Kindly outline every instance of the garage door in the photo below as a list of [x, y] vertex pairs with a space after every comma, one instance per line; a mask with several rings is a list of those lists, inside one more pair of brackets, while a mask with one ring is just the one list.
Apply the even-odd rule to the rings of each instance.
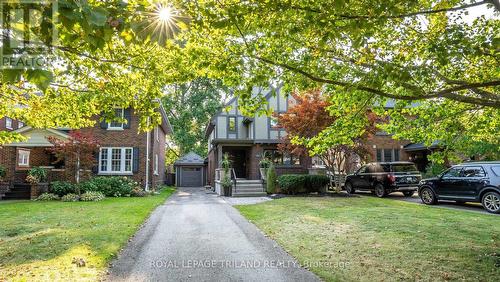
[[194, 168], [184, 167], [183, 169], [182, 167], [181, 180], [181, 187], [198, 187], [202, 186], [202, 172], [201, 168]]

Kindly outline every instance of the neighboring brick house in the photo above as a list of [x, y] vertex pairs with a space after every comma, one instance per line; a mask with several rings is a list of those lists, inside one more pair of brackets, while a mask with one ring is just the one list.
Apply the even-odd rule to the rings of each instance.
[[[97, 124], [93, 127], [79, 129], [80, 131], [92, 134], [100, 146], [99, 152], [96, 156], [96, 165], [92, 172], [88, 171], [87, 175], [117, 175], [130, 177], [137, 181], [146, 189], [165, 183], [165, 149], [166, 135], [173, 132], [163, 107], [157, 109], [163, 118], [161, 124], [148, 132], [139, 132], [139, 117], [133, 113], [133, 109], [117, 109], [116, 114], [126, 119], [126, 123], [110, 122], [99, 122], [99, 117], [95, 118]], [[47, 137], [52, 136], [62, 140], [68, 139], [69, 129], [36, 129], [26, 126], [16, 129], [17, 121], [4, 118], [0, 120], [0, 130], [13, 130], [27, 137], [26, 141], [10, 143], [0, 147], [0, 164], [6, 168], [7, 172], [6, 180], [13, 185], [23, 183], [29, 169], [35, 166], [45, 167], [49, 172], [49, 181], [60, 180], [73, 181], [73, 175], [65, 170], [64, 162], [56, 163], [56, 157], [47, 149], [53, 145], [47, 141]]]

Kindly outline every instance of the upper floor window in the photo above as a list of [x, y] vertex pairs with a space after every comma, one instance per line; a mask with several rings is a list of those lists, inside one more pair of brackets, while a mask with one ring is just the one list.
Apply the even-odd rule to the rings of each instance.
[[[123, 129], [123, 122], [113, 121], [108, 124], [108, 129]], [[120, 109], [115, 109], [115, 117], [118, 118], [123, 119], [124, 117], [124, 109], [122, 108], [118, 108]]]
[[156, 141], [159, 142], [159, 134], [160, 128], [157, 126], [155, 129], [155, 133]]
[[18, 166], [23, 167], [29, 167], [29, 161], [30, 151], [28, 150], [18, 150]]
[[236, 117], [232, 116], [231, 116], [229, 117], [228, 118], [228, 131], [231, 132], [236, 132]]
[[20, 121], [18, 121], [18, 129], [24, 127], [24, 123]]
[[132, 173], [133, 149], [134, 148], [126, 147], [121, 148], [105, 147], [100, 148], [99, 161], [99, 173]]
[[5, 125], [7, 129], [13, 129], [12, 125], [12, 121], [13, 122], [11, 118], [6, 117], [5, 120]]
[[269, 120], [270, 128], [273, 129], [280, 129], [280, 127], [278, 121], [278, 117], [274, 115], [269, 118]]

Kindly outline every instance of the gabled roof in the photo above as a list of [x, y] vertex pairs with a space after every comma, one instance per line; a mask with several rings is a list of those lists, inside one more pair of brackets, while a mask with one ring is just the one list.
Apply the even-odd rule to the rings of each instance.
[[47, 147], [54, 146], [45, 138], [49, 136], [54, 136], [58, 138], [63, 140], [67, 140], [70, 136], [65, 132], [60, 130], [54, 129], [37, 129], [30, 126], [25, 126], [21, 128], [13, 131], [12, 132], [21, 134], [28, 138], [27, 140], [18, 142], [14, 142], [9, 144], [5, 144], [4, 146], [11, 146], [20, 147], [18, 146], [27, 147]]
[[403, 147], [404, 150], [409, 152], [412, 151], [417, 151], [431, 149], [435, 149], [439, 147], [440, 146], [440, 142], [439, 141], [435, 141], [428, 147], [426, 146], [422, 143], [412, 143], [408, 144]]
[[160, 125], [166, 134], [171, 134], [173, 133], [173, 129], [168, 119], [168, 117], [164, 108], [161, 102], [159, 102], [160, 106], [159, 105], [158, 111], [160, 112], [162, 119], [162, 121]]
[[189, 153], [183, 156], [177, 160], [176, 161], [174, 164], [175, 166], [182, 165], [203, 165], [204, 163], [204, 158], [193, 152], [189, 152]]

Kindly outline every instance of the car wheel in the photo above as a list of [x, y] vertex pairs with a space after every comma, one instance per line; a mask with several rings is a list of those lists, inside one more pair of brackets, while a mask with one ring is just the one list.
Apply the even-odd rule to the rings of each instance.
[[482, 204], [483, 206], [488, 212], [493, 213], [499, 214], [500, 212], [500, 194], [492, 191], [493, 192], [488, 192], [483, 195], [482, 200]]
[[380, 198], [386, 197], [387, 193], [383, 185], [379, 183], [375, 187], [375, 195]]
[[422, 201], [424, 204], [431, 205], [436, 204], [437, 201], [434, 192], [429, 188], [425, 187], [421, 189], [420, 193], [420, 197]]
[[349, 183], [349, 182], [345, 184], [345, 189], [348, 194], [354, 194], [355, 192], [355, 190], [351, 183]]
[[413, 196], [414, 192], [415, 191], [404, 191], [403, 193], [405, 197], [409, 197]]

